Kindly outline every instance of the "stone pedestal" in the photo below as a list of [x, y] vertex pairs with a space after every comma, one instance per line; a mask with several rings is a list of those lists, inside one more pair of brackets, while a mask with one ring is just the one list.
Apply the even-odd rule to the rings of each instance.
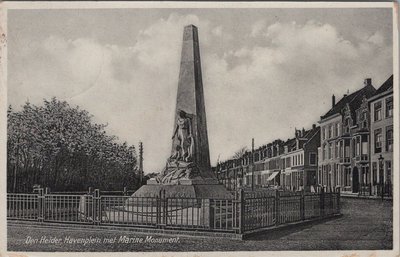
[[181, 198], [214, 199], [233, 199], [233, 195], [225, 189], [224, 185], [220, 185], [214, 181], [209, 181], [209, 184], [192, 184], [197, 182], [193, 181], [188, 181], [188, 184], [171, 185], [167, 185], [155, 183], [154, 184], [151, 182], [143, 186], [132, 195], [135, 197], [158, 197], [163, 189], [166, 198]]

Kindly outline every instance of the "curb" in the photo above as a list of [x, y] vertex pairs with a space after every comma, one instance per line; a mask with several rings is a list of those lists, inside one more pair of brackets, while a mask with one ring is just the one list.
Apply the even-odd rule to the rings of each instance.
[[344, 215], [340, 213], [338, 214], [333, 214], [333, 215], [320, 218], [303, 220], [304, 221], [299, 221], [291, 223], [288, 223], [281, 225], [273, 227], [269, 227], [255, 230], [250, 232], [245, 232], [242, 237], [242, 239], [246, 239], [253, 236], [261, 234], [265, 232], [279, 231], [297, 226], [307, 225], [316, 223], [320, 223], [326, 221], [331, 220], [342, 217]]
[[48, 223], [42, 223], [34, 221], [7, 220], [7, 226], [14, 227], [23, 227], [25, 228], [30, 227], [44, 229], [64, 229], [72, 231], [77, 230], [82, 231], [82, 229], [89, 231], [101, 231], [118, 232], [122, 231], [127, 232], [133, 232], [141, 234], [169, 235], [189, 237], [226, 238], [237, 240], [243, 240], [255, 235], [261, 234], [266, 232], [282, 230], [293, 227], [321, 222], [341, 217], [344, 214], [334, 214], [334, 215], [313, 219], [304, 220], [275, 226], [268, 227], [246, 232], [244, 234], [240, 234], [225, 232], [195, 231], [191, 231], [167, 229], [163, 229], [139, 227], [115, 226], [108, 226], [102, 225], [96, 226], [84, 224], [70, 224]]
[[77, 230], [82, 231], [82, 229], [89, 231], [98, 231], [121, 232], [119, 231], [128, 232], [133, 232], [142, 234], [167, 235], [181, 236], [196, 237], [201, 237], [226, 238], [242, 240], [242, 235], [233, 233], [225, 232], [196, 231], [154, 228], [139, 227], [117, 226], [118, 225], [111, 226], [101, 225], [95, 226], [87, 224], [71, 224], [49, 223], [42, 223], [34, 221], [7, 220], [7, 226], [14, 227], [25, 227], [23, 228], [31, 227], [43, 229], [64, 229], [72, 231]]
[[382, 199], [381, 197], [372, 197], [366, 196], [350, 195], [345, 195], [341, 194], [341, 198], [352, 199], [367, 200], [371, 200], [388, 201], [393, 201], [393, 198], [390, 198], [386, 197]]

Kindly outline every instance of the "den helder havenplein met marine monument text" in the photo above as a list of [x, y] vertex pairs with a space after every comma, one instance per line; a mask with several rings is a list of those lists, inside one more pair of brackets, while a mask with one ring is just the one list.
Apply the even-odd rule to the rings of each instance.
[[124, 235], [120, 235], [122, 236], [98, 237], [95, 236], [79, 237], [64, 236], [66, 237], [47, 236], [35, 237], [27, 236], [24, 243], [27, 245], [42, 244], [56, 244], [54, 245], [63, 244], [80, 244], [85, 246], [92, 244], [141, 244], [145, 243], [156, 244], [175, 244], [180, 243], [180, 237], [157, 237], [151, 236], [135, 237], [131, 237]]

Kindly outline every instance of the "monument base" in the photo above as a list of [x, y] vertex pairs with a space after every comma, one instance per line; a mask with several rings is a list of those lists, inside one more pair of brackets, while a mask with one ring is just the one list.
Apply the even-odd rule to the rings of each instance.
[[186, 198], [219, 199], [233, 199], [233, 195], [222, 185], [216, 183], [212, 184], [201, 184], [197, 181], [191, 181], [190, 183], [169, 185], [167, 184], [154, 184], [150, 183], [146, 185], [144, 185], [135, 192], [131, 197], [159, 197], [161, 190], [164, 190], [166, 198]]

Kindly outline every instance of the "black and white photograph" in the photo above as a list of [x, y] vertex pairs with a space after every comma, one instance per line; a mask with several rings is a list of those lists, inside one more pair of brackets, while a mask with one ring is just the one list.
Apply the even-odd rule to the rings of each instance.
[[396, 3], [256, 3], [122, 2], [28, 3], [7, 3], [1, 6], [0, 27], [1, 125], [2, 217], [4, 244], [0, 256], [51, 256], [65, 252], [128, 253], [161, 256], [171, 253], [199, 256], [292, 254], [342, 256], [399, 256], [399, 235], [398, 92], [398, 13]]

